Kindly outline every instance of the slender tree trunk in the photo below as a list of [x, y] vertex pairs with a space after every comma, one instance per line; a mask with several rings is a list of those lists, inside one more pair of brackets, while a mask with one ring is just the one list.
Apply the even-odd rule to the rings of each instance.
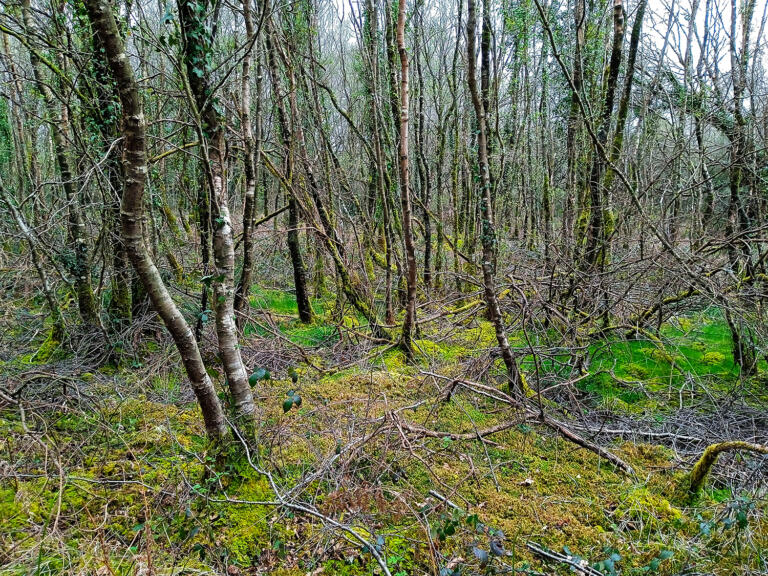
[[[282, 50], [275, 33], [273, 16], [270, 3], [265, 1], [266, 22], [265, 20], [267, 58], [272, 84], [272, 92], [278, 116], [278, 124], [283, 144], [285, 148], [284, 174], [289, 182], [293, 183], [295, 147], [294, 136], [282, 97], [280, 77], [277, 58], [278, 52]], [[302, 322], [307, 323], [311, 322], [314, 316], [309, 299], [306, 269], [301, 252], [298, 227], [299, 223], [298, 205], [292, 185], [286, 192], [288, 196], [288, 225], [287, 242], [292, 264], [294, 281], [299, 317]], [[295, 98], [295, 86], [291, 85], [289, 99]], [[286, 66], [291, 65], [284, 56]], [[294, 123], [301, 119], [293, 118]]]
[[413, 358], [413, 331], [415, 327], [415, 315], [417, 268], [414, 239], [412, 227], [412, 215], [408, 151], [409, 133], [409, 71], [408, 56], [405, 44], [405, 30], [406, 0], [399, 0], [396, 38], [401, 67], [400, 72], [400, 105], [399, 158], [400, 190], [407, 269], [406, 275], [407, 289], [406, 307], [400, 343], [401, 347], [409, 358]]
[[207, 183], [211, 194], [212, 237], [214, 264], [214, 274], [211, 280], [219, 354], [226, 375], [235, 414], [248, 420], [252, 418], [255, 408], [246, 370], [241, 357], [234, 311], [234, 244], [225, 173], [227, 160], [224, 130], [216, 108], [217, 102], [210, 80], [210, 66], [209, 59], [212, 39], [209, 32], [205, 32], [205, 12], [200, 3], [189, 0], [179, 0], [178, 6], [182, 33], [182, 47], [189, 85], [199, 114], [201, 139]]
[[[590, 217], [588, 222], [585, 255], [586, 264], [591, 267], [604, 263], [606, 246], [606, 226], [607, 208], [605, 202], [606, 192], [603, 187], [603, 177], [605, 170], [605, 162], [600, 152], [596, 148], [593, 153], [593, 159], [589, 182]], [[621, 63], [624, 34], [624, 12], [622, 0], [613, 0], [613, 39], [611, 55], [599, 130], [597, 135], [599, 143], [604, 147], [607, 143]]]
[[[92, 287], [87, 234], [78, 193], [74, 181], [75, 176], [71, 168], [69, 157], [68, 124], [65, 112], [57, 114], [55, 95], [43, 75], [42, 64], [35, 50], [30, 50], [29, 55], [33, 70], [36, 86], [43, 98], [49, 117], [56, 159], [68, 208], [68, 240], [74, 251], [74, 257], [69, 269], [74, 278], [75, 288], [80, 316], [84, 323], [91, 325], [99, 325], [98, 310]], [[35, 27], [29, 0], [22, 0], [22, 10], [25, 29], [30, 38]]]
[[425, 111], [425, 90], [421, 59], [422, 61], [423, 24], [421, 16], [422, 2], [419, 0], [417, 7], [418, 23], [414, 28], [414, 56], [418, 89], [417, 108], [418, 106], [416, 129], [417, 165], [421, 196], [422, 210], [422, 219], [424, 231], [424, 251], [423, 280], [425, 289], [429, 290], [432, 286], [432, 225], [429, 210], [432, 193], [432, 182], [425, 151], [426, 146], [425, 135], [426, 116]]
[[[245, 188], [243, 216], [243, 260], [242, 269], [235, 293], [234, 308], [237, 315], [238, 329], [242, 328], [242, 314], [247, 307], [252, 280], [254, 257], [253, 227], [256, 213], [256, 189], [259, 178], [259, 165], [258, 160], [261, 143], [261, 66], [250, 0], [243, 0], [243, 12], [245, 23], [247, 41], [253, 44], [243, 60], [241, 86], [241, 108], [240, 115], [244, 145], [244, 160]], [[251, 78], [250, 73], [254, 50], [257, 54], [256, 65], [256, 131], [255, 138], [251, 122]]]
[[122, 233], [129, 256], [138, 276], [148, 293], [153, 305], [174, 339], [194, 392], [200, 405], [208, 436], [215, 440], [223, 438], [227, 431], [224, 415], [212, 382], [206, 371], [192, 331], [170, 296], [150, 255], [143, 232], [143, 193], [148, 170], [145, 148], [146, 136], [146, 126], [136, 80], [125, 51], [124, 45], [109, 4], [101, 0], [86, 0], [86, 6], [93, 29], [99, 36], [115, 80], [122, 107], [123, 157], [124, 186], [121, 204]]
[[38, 239], [15, 204], [14, 200], [0, 182], [0, 199], [8, 208], [19, 230], [29, 246], [32, 260], [42, 284], [42, 289], [48, 305], [52, 323], [50, 338], [53, 342], [61, 343], [65, 335], [65, 328], [63, 318], [55, 294], [54, 289], [43, 262]]
[[476, 23], [475, 0], [468, 0], [468, 15], [466, 32], [467, 40], [467, 78], [478, 129], [477, 139], [478, 153], [478, 160], [481, 182], [480, 206], [481, 220], [482, 267], [485, 297], [490, 320], [494, 327], [502, 358], [510, 380], [510, 388], [519, 392], [522, 385], [520, 373], [508, 341], [496, 292], [493, 263], [495, 259], [496, 236], [492, 208], [487, 150], [487, 139], [485, 109], [477, 87], [476, 72], [476, 48], [475, 35]]
[[[580, 203], [574, 201], [581, 196], [580, 187], [578, 135], [580, 124], [580, 114], [578, 100], [583, 83], [583, 71], [582, 54], [585, 43], [585, 0], [575, 0], [574, 19], [576, 34], [572, 70], [572, 80], [574, 88], [570, 96], [570, 105], [567, 130], [567, 182], [563, 220], [563, 229], [564, 243], [568, 251], [572, 248], [574, 236], [574, 228], [576, 224], [574, 220], [576, 207], [581, 208]], [[581, 237], [577, 232], [576, 238]]]

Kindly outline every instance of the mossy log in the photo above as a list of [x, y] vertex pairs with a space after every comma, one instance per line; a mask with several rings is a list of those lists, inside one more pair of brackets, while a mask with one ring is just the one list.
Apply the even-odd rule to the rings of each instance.
[[764, 454], [768, 454], [768, 446], [741, 441], [728, 441], [719, 443], [712, 444], [706, 448], [692, 469], [688, 477], [689, 482], [688, 487], [688, 494], [694, 496], [700, 492], [707, 475], [719, 456], [722, 452], [738, 450], [746, 450]]

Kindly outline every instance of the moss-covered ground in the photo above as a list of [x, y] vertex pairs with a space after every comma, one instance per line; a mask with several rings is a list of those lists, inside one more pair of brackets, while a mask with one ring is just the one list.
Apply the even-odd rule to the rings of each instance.
[[[259, 406], [256, 429], [247, 432], [248, 453], [237, 439], [215, 450], [205, 441], [200, 415], [171, 346], [162, 338], [144, 345], [140, 361], [124, 361], [120, 366], [71, 366], [65, 353], [46, 350], [44, 339], [2, 363], [0, 373], [15, 385], [28, 380], [21, 404], [6, 403], [0, 413], [0, 574], [195, 574], [362, 575], [383, 573], [374, 551], [392, 574], [568, 574], [569, 565], [545, 561], [526, 548], [529, 541], [591, 564], [604, 574], [768, 574], [768, 525], [761, 460], [744, 455], [727, 462], [747, 475], [715, 474], [695, 503], [681, 499], [678, 490], [691, 464], [691, 454], [666, 444], [616, 438], [608, 448], [634, 467], [635, 476], [626, 475], [595, 454], [578, 447], [533, 422], [521, 422], [482, 441], [458, 438], [517, 418], [510, 407], [460, 388], [445, 401], [439, 394], [450, 381], [429, 376], [428, 372], [495, 383], [487, 350], [493, 346], [493, 329], [478, 316], [457, 327], [424, 326], [418, 342], [419, 364], [407, 365], [400, 351], [344, 337], [332, 320], [333, 302], [315, 301], [316, 323], [305, 327], [295, 319], [296, 302], [288, 292], [255, 288], [251, 304], [256, 309], [243, 348], [250, 369], [267, 368], [272, 374], [254, 387]], [[591, 342], [583, 357], [589, 375], [572, 385], [584, 414], [612, 412], [662, 422], [682, 407], [703, 410], [739, 387], [749, 406], [765, 406], [767, 388], [759, 381], [741, 382], [731, 359], [729, 334], [716, 309], [666, 322], [654, 339]], [[522, 363], [532, 394], [567, 376], [568, 357], [554, 353], [537, 364], [528, 356]], [[515, 334], [512, 342], [521, 347], [527, 335]], [[302, 399], [285, 409], [284, 401], [297, 395]], [[551, 409], [557, 396], [542, 398]]]

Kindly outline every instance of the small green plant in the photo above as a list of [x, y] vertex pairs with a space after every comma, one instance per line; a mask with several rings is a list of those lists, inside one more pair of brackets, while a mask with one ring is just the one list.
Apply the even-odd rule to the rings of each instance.
[[249, 378], [249, 384], [254, 387], [258, 382], [263, 380], [267, 381], [271, 379], [271, 375], [269, 371], [263, 368], [259, 368], [252, 373]]

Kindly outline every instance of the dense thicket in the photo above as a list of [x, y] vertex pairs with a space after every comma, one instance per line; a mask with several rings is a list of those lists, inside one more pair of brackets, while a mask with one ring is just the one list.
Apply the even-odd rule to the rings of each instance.
[[[5, 310], [0, 338], [1, 408], [12, 407], [23, 442], [31, 439], [24, 398], [29, 382], [54, 381], [59, 365], [76, 362], [55, 405], [63, 411], [69, 398], [66, 383], [94, 370], [116, 375], [111, 398], [166, 340], [173, 343], [170, 366], [183, 374], [216, 455], [205, 477], [217, 481], [233, 445], [246, 450], [248, 471], [263, 479], [276, 508], [322, 520], [389, 571], [383, 544], [374, 545], [374, 527], [321, 509], [343, 458], [354, 459], [384, 436], [429, 468], [408, 437], [426, 442], [479, 441], [497, 492], [502, 492], [487, 436], [535, 423], [631, 475], [640, 457], [627, 459], [601, 445], [604, 424], [616, 436], [640, 433], [624, 421], [639, 415], [581, 397], [596, 388], [615, 401], [646, 394], [650, 411], [694, 407], [677, 421], [683, 433], [644, 426], [645, 437], [687, 443], [704, 454], [686, 483], [695, 499], [718, 455], [736, 451], [763, 453], [766, 423], [754, 414], [766, 395], [768, 264], [768, 82], [766, 62], [768, 6], [756, 0], [689, 0], [667, 4], [645, 0], [255, 0], [0, 0], [0, 282]], [[315, 453], [334, 451], [311, 472], [293, 473], [269, 460], [284, 434], [273, 430], [264, 391], [272, 369], [292, 383], [281, 405], [285, 414], [302, 405], [299, 377], [333, 378], [392, 352], [398, 354], [410, 404], [393, 408], [387, 387], [350, 421], [348, 444], [329, 405], [345, 397], [321, 396], [327, 412], [312, 412], [305, 432], [331, 422]], [[437, 418], [461, 390], [472, 397], [490, 427], [440, 431]], [[684, 361], [727, 367], [710, 389]], [[733, 361], [703, 344], [708, 329], [721, 331]], [[291, 295], [288, 308], [262, 306], [260, 299], [274, 287]], [[314, 342], [293, 337], [282, 330], [287, 321], [323, 336]], [[696, 342], [676, 355], [667, 351], [670, 331]], [[456, 336], [463, 354], [442, 352], [440, 365], [432, 353]], [[433, 562], [434, 574], [454, 574], [447, 557]], [[718, 421], [719, 435], [701, 434], [692, 427]], [[438, 558], [433, 525], [422, 544]], [[454, 516], [464, 508], [430, 492]], [[20, 455], [20, 478], [37, 474]], [[34, 351], [17, 363], [3, 351]], [[59, 463], [59, 512], [66, 473]], [[652, 360], [650, 367], [630, 361], [640, 352]], [[402, 414], [427, 410], [417, 425]], [[51, 399], [33, 385], [29, 397]], [[433, 388], [414, 388], [416, 374]], [[384, 483], [384, 471], [365, 487]], [[477, 329], [474, 343], [460, 339]], [[706, 316], [713, 323], [689, 328]]]
[[[402, 312], [401, 346], [413, 357], [413, 333], [441, 302], [472, 298], [480, 286], [511, 383], [520, 386], [520, 375], [505, 331], [521, 323], [545, 330], [548, 345], [575, 349], [610, 332], [644, 333], [677, 311], [711, 305], [722, 308], [732, 336], [734, 359], [746, 376], [754, 373], [764, 345], [762, 317], [766, 253], [763, 241], [766, 201], [765, 9], [753, 0], [728, 4], [714, 0], [666, 9], [648, 4], [505, 2], [440, 2], [335, 4], [310, 1], [287, 4], [159, 3], [99, 6], [115, 18], [117, 54], [91, 9], [79, 3], [3, 3], [2, 181], [6, 231], [15, 251], [32, 256], [49, 311], [52, 341], [61, 342], [83, 330], [101, 335], [102, 346], [118, 356], [126, 351], [131, 314], [141, 313], [147, 295], [176, 339], [193, 383], [203, 379], [193, 351], [206, 323], [212, 321], [234, 402], [244, 414], [253, 412], [236, 333], [248, 311], [246, 293], [263, 268], [253, 252], [256, 235], [287, 246], [300, 320], [314, 320], [310, 296], [334, 295], [339, 312], [347, 301], [364, 319], [376, 340], [396, 342]], [[201, 291], [199, 302], [181, 318], [167, 286]], [[61, 314], [69, 290], [76, 296], [80, 319]], [[117, 66], [127, 66], [137, 78], [132, 99]], [[143, 112], [146, 122], [139, 142], [131, 119]]]

